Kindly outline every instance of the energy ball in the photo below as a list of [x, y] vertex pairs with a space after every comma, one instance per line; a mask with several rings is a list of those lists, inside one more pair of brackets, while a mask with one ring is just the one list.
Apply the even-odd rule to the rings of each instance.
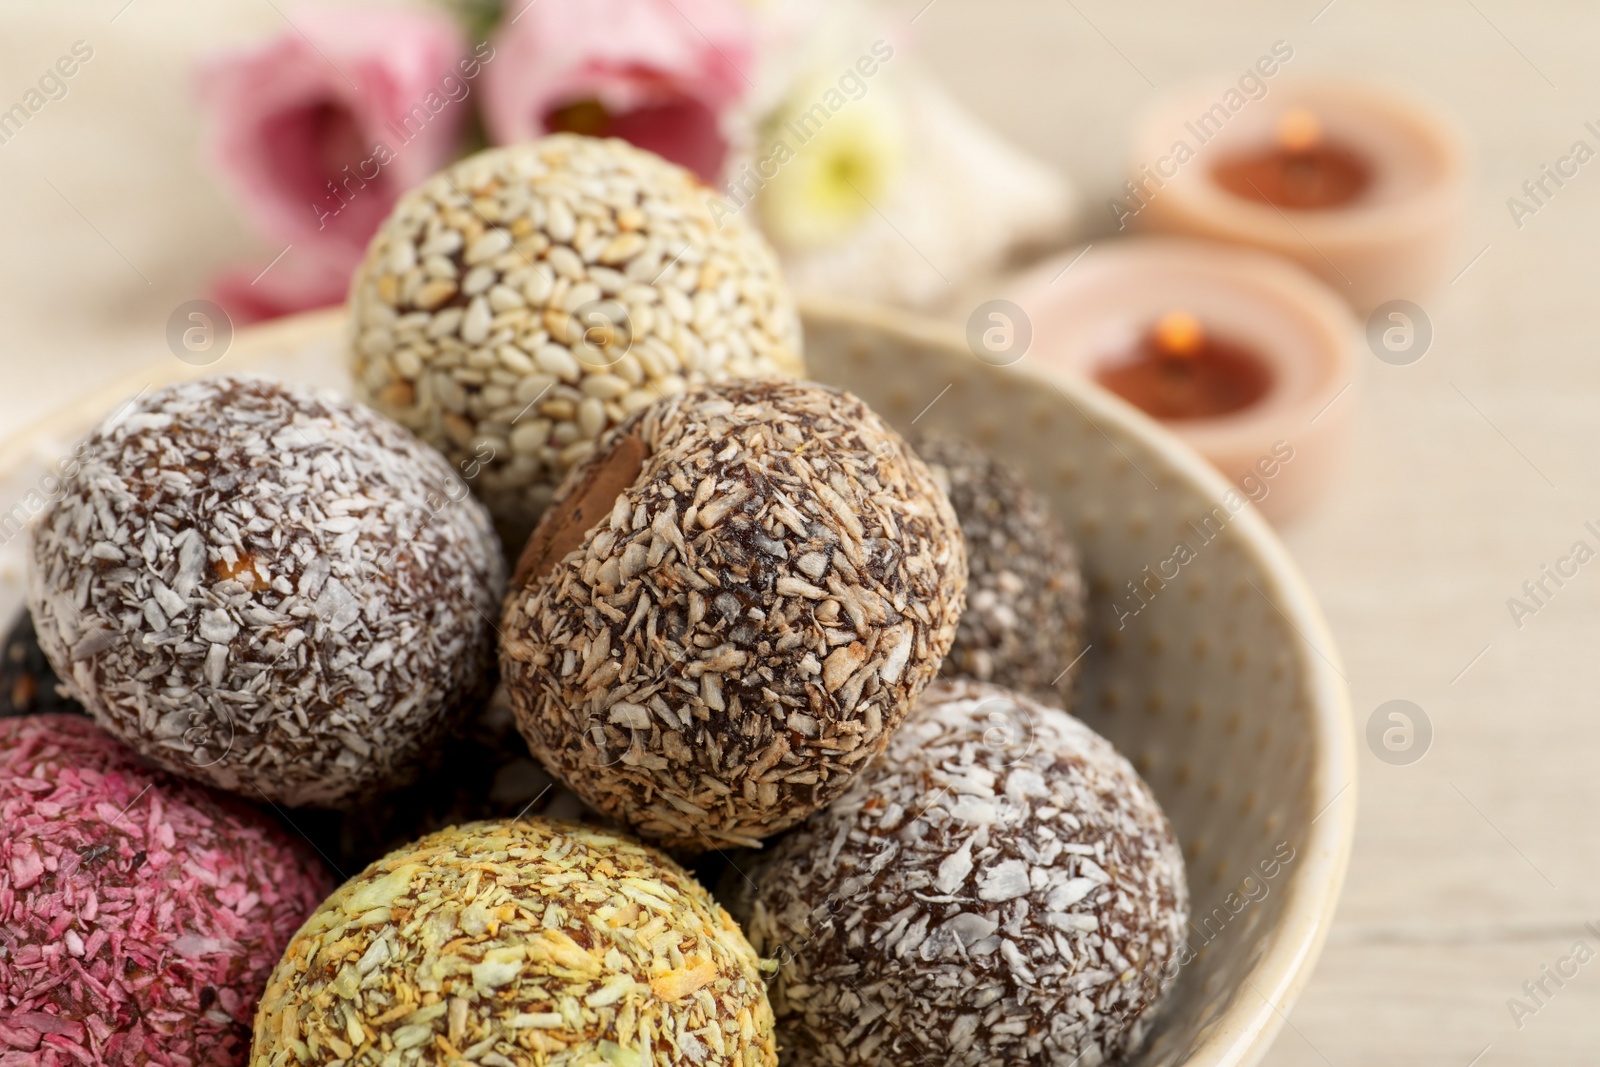
[[1015, 470], [968, 444], [948, 439], [923, 439], [914, 446], [948, 496], [962, 529], [968, 564], [967, 607], [940, 673], [945, 677], [965, 677], [1002, 686], [1054, 706], [1069, 708], [1073, 675], [1084, 646], [1085, 585], [1074, 545], [1045, 503]]
[[1024, 1064], [1057, 1067], [1114, 1061], [1138, 1046], [1175, 973], [1187, 914], [1187, 890], [1179, 845], [1149, 789], [1113, 746], [1064, 712], [992, 686], [943, 680], [930, 688], [884, 754], [841, 798], [745, 867], [750, 881], [730, 879], [730, 890], [756, 950], [780, 961], [771, 992], [786, 1063], [795, 1067]]
[[100, 426], [87, 441], [79, 473], [39, 517], [31, 544], [29, 600], [42, 647], [70, 693], [108, 730], [163, 767], [260, 801], [331, 805], [402, 780], [458, 715], [487, 696], [504, 564], [487, 515], [441, 456], [366, 408], [305, 389], [252, 378], [218, 377], [145, 392]]
[[470, 824], [436, 833], [393, 853], [341, 887], [302, 927], [273, 973], [255, 1021], [253, 1067], [359, 1064], [610, 1065], [614, 1067], [772, 1067], [777, 1063], [771, 1013], [758, 958], [729, 916], [684, 870], [660, 854], [627, 839], [539, 818]]
[[319, 862], [270, 818], [244, 805], [141, 764], [132, 752], [79, 716], [41, 715], [0, 720], [0, 1050], [0, 1061], [42, 1067], [78, 1067], [82, 1064], [241, 1067], [247, 1054], [251, 1019], [269, 974], [293, 934], [333, 886]]
[[351, 292], [354, 374], [357, 395], [476, 473], [469, 481], [494, 514], [511, 551], [521, 546], [567, 470], [591, 453], [600, 434], [650, 403], [708, 380], [802, 373], [799, 317], [773, 252], [755, 228], [739, 216], [717, 219], [710, 210], [716, 195], [687, 171], [625, 142], [562, 134], [526, 144], [485, 151], [454, 165], [402, 199], [373, 241]]
[[805, 382], [745, 381], [702, 386], [647, 409], [614, 431], [569, 477], [523, 553], [503, 617], [500, 667], [523, 733], [537, 757], [593, 808], [649, 838], [685, 851], [755, 844], [829, 803], [884, 746], [951, 646], [962, 604], [966, 568], [956, 518], [924, 464], [881, 419], [850, 394]]

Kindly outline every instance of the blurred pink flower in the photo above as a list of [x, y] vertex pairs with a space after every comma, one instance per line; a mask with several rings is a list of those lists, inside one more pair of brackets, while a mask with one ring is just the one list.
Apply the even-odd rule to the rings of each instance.
[[346, 299], [352, 276], [361, 259], [360, 251], [352, 254], [345, 245], [294, 245], [264, 271], [259, 265], [230, 268], [222, 272], [212, 286], [212, 297], [224, 308], [235, 325], [242, 326], [296, 313], [340, 304]]
[[729, 151], [725, 117], [746, 95], [759, 42], [758, 20], [746, 0], [530, 0], [510, 0], [507, 19], [494, 42], [499, 61], [485, 72], [483, 112], [490, 136], [498, 145], [523, 141], [560, 130], [602, 136], [617, 136], [679, 164], [711, 183], [719, 176]]
[[208, 156], [242, 200], [254, 224], [271, 239], [322, 250], [302, 258], [302, 269], [274, 279], [279, 295], [326, 293], [337, 269], [353, 270], [369, 238], [402, 194], [456, 156], [470, 108], [463, 102], [493, 53], [485, 44], [470, 58], [462, 34], [447, 15], [424, 10], [370, 7], [309, 9], [292, 12], [293, 27], [266, 44], [214, 55], [198, 71], [201, 104], [208, 120]]

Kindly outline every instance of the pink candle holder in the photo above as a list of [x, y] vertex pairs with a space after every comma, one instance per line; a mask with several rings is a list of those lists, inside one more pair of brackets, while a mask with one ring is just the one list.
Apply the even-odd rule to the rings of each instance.
[[[1175, 238], [1149, 238], [1092, 247], [1086, 255], [1074, 251], [1033, 268], [1015, 287], [1010, 298], [1025, 312], [1033, 330], [1029, 359], [1101, 383], [1114, 382], [1151, 343], [1164, 344], [1155, 332], [1173, 330], [1175, 314], [1185, 316], [1234, 359], [1258, 362], [1265, 386], [1244, 391], [1246, 402], [1224, 413], [1156, 419], [1201, 453], [1276, 522], [1304, 512], [1324, 491], [1342, 464], [1353, 415], [1359, 329], [1349, 309], [1323, 284], [1292, 263], [1255, 250]], [[1161, 410], [1134, 389], [1123, 392], [1132, 405]], [[1180, 403], [1185, 381], [1180, 374], [1176, 390]]]
[[1276, 83], [1257, 101], [1235, 95], [1236, 111], [1210, 91], [1187, 94], [1154, 113], [1137, 139], [1131, 178], [1111, 204], [1118, 222], [1144, 231], [1188, 235], [1258, 247], [1293, 259], [1318, 276], [1362, 314], [1392, 299], [1419, 299], [1444, 279], [1455, 264], [1451, 256], [1466, 203], [1466, 155], [1454, 123], [1429, 107], [1391, 91], [1332, 80]]

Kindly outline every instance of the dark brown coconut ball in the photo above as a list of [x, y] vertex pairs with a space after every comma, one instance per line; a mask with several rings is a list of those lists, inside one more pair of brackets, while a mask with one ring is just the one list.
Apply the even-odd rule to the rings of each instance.
[[470, 1064], [486, 1067], [777, 1067], [772, 1014], [763, 983], [762, 963], [725, 910], [674, 861], [625, 837], [538, 818], [475, 823], [442, 831], [392, 853], [340, 887], [300, 928], [271, 976], [255, 1019], [252, 1067], [419, 1067]]
[[146, 766], [131, 751], [80, 716], [36, 715], [0, 721], [0, 1063], [13, 1067], [243, 1067], [257, 1000], [290, 938], [332, 888], [332, 881], [302, 841], [255, 808]]
[[536, 756], [598, 811], [655, 840], [689, 851], [755, 842], [796, 823], [834, 798], [885, 744], [949, 649], [961, 608], [966, 569], [955, 516], [925, 466], [888, 426], [855, 397], [812, 383], [745, 381], [704, 386], [647, 409], [620, 427], [569, 477], [525, 550], [504, 617], [500, 664], [521, 728]]
[[160, 765], [260, 801], [331, 805], [399, 781], [458, 715], [487, 695], [479, 690], [493, 671], [493, 628], [505, 567], [488, 518], [442, 457], [369, 409], [309, 390], [252, 378], [218, 377], [144, 392], [89, 437], [79, 473], [39, 517], [31, 544], [29, 600], [42, 647], [69, 690], [102, 726]]
[[1188, 909], [1180, 846], [1148, 787], [1110, 744], [1064, 712], [990, 685], [941, 681], [930, 687], [884, 753], [835, 803], [755, 858], [745, 877], [726, 880], [731, 900], [757, 950], [781, 963], [771, 990], [787, 1064], [797, 1067], [1068, 1065], [1114, 1060], [1136, 1047], [1175, 973]]
[[1069, 707], [1073, 678], [1082, 650], [1086, 615], [1085, 587], [1076, 550], [1059, 521], [1017, 472], [968, 444], [948, 439], [923, 439], [915, 445], [951, 501], [965, 541], [968, 566], [967, 607], [940, 675], [990, 682], [1056, 706]]

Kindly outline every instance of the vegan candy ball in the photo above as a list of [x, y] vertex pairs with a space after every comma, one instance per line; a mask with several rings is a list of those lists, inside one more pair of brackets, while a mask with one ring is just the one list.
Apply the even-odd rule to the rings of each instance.
[[317, 859], [274, 821], [253, 809], [141, 764], [131, 751], [80, 716], [50, 714], [0, 720], [0, 1049], [0, 1060], [49, 1067], [77, 1067], [81, 1064], [234, 1067], [244, 1064], [256, 1002], [285, 945], [333, 885]]
[[1046, 505], [1017, 472], [966, 443], [945, 439], [920, 440], [915, 446], [948, 496], [961, 527], [968, 560], [967, 607], [940, 675], [994, 683], [1054, 706], [1070, 707], [1072, 673], [1084, 648], [1085, 588], [1076, 550]]
[[593, 808], [653, 839], [690, 852], [756, 842], [796, 823], [837, 796], [883, 747], [949, 649], [961, 609], [966, 569], [957, 524], [944, 495], [906, 443], [854, 396], [806, 382], [745, 381], [703, 386], [647, 409], [615, 431], [571, 475], [522, 556], [502, 624], [501, 673], [531, 750]]
[[91, 434], [78, 474], [38, 519], [31, 545], [29, 600], [41, 645], [69, 691], [103, 727], [164, 767], [260, 801], [330, 805], [398, 781], [467, 706], [487, 696], [504, 565], [487, 516], [443, 458], [405, 431], [357, 404], [262, 379], [219, 377], [143, 393]]
[[567, 470], [590, 454], [601, 434], [644, 406], [708, 380], [801, 373], [799, 316], [769, 245], [742, 216], [714, 217], [714, 194], [689, 172], [622, 141], [557, 134], [529, 144], [492, 149], [459, 162], [402, 199], [378, 233], [351, 288], [353, 374], [359, 396], [446, 453], [453, 461], [482, 468], [470, 482], [492, 510], [512, 552], [521, 546]]
[[858, 1067], [933, 1063], [972, 1067], [1005, 1063], [1058, 1067], [1115, 1060], [1137, 1047], [1175, 972], [1187, 914], [1187, 890], [1179, 845], [1148, 787], [1110, 744], [1066, 713], [992, 686], [944, 680], [929, 688], [886, 752], [840, 799], [756, 858], [745, 879], [727, 880], [755, 949], [781, 962], [771, 991], [787, 1065]]
[[272, 976], [255, 1022], [253, 1067], [347, 1063], [591, 1064], [624, 1067], [776, 1067], [772, 1017], [757, 957], [733, 921], [683, 869], [653, 850], [619, 837], [538, 817], [449, 828], [393, 853], [341, 887], [298, 932]]

